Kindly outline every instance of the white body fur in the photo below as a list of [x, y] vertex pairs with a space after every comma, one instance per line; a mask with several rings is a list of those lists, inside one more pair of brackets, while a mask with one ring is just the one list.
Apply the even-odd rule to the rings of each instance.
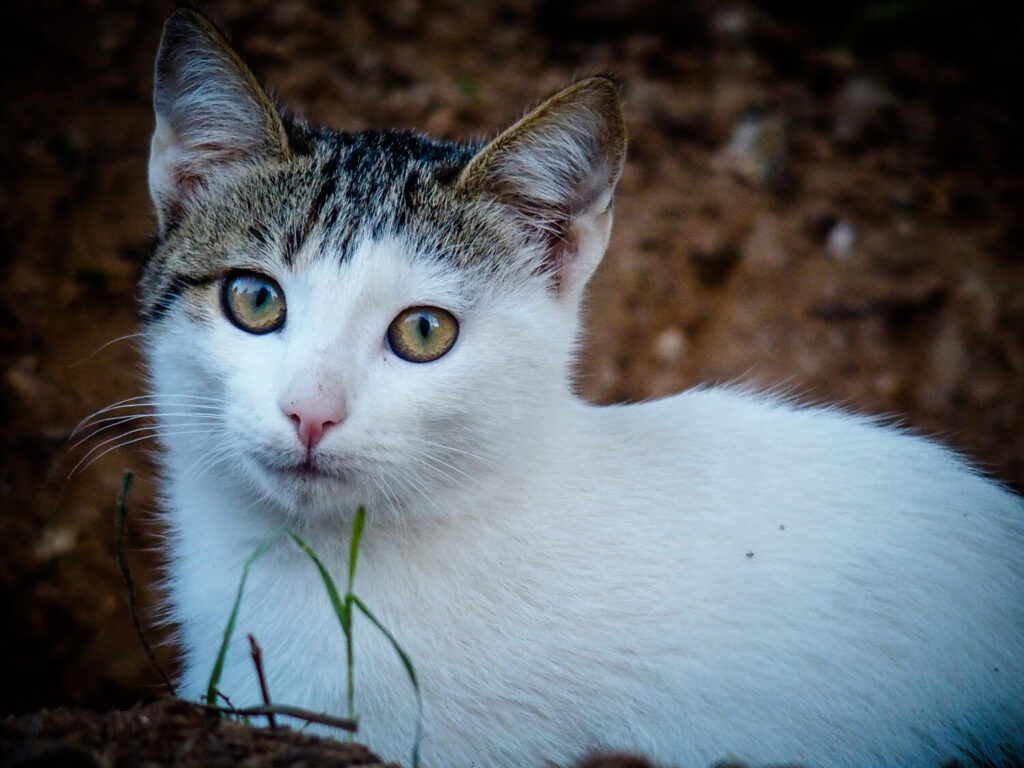
[[[936, 766], [948, 759], [1024, 746], [1024, 503], [936, 444], [837, 410], [801, 408], [774, 398], [710, 388], [640, 405], [594, 408], [572, 395], [570, 372], [583, 287], [604, 251], [612, 218], [606, 208], [625, 143], [610, 84], [588, 80], [554, 97], [475, 156], [457, 183], [458, 201], [486, 197], [485, 210], [531, 221], [555, 240], [522, 236], [522, 249], [489, 271], [458, 266], [397, 231], [362, 237], [344, 258], [331, 253], [330, 230], [314, 228], [286, 265], [272, 241], [259, 250], [211, 240], [228, 223], [253, 215], [249, 202], [205, 222], [232, 184], [267, 184], [256, 163], [222, 173], [215, 163], [236, 162], [268, 135], [265, 166], [314, 162], [292, 158], [281, 127], [211, 26], [189, 10], [175, 13], [158, 64], [158, 133], [150, 168], [165, 241], [144, 284], [150, 315], [146, 342], [161, 437], [168, 527], [170, 618], [180, 626], [186, 697], [203, 696], [245, 562], [258, 544], [288, 525], [305, 537], [340, 582], [347, 570], [349, 527], [358, 504], [369, 509], [354, 588], [407, 650], [419, 673], [425, 704], [423, 753], [425, 765], [491, 768], [563, 764], [598, 748], [638, 751], [665, 765], [702, 766], [728, 757], [759, 764], [796, 761], [807, 766]], [[259, 693], [243, 637], [252, 632], [262, 645], [273, 700], [337, 714], [345, 712], [345, 641], [316, 570], [297, 548], [282, 540], [253, 566], [220, 688], [236, 706], [258, 703]], [[355, 686], [361, 738], [388, 760], [406, 760], [412, 745], [416, 701], [397, 656], [373, 625], [355, 616]], [[232, 267], [256, 271], [276, 281], [288, 302], [287, 322], [273, 333], [253, 336], [227, 321], [217, 303], [217, 276], [176, 284], [164, 273], [177, 268], [187, 276]], [[400, 360], [388, 347], [383, 332], [404, 307], [442, 306], [459, 318], [459, 339], [445, 356], [423, 365]], [[191, 75], [205, 90], [259, 102], [238, 111], [252, 122], [228, 148], [218, 117], [204, 142], [202, 114], [175, 117], [176, 90], [195, 88], [176, 74], [190, 45], [210, 71]], [[289, 417], [289, 403], [311, 398], [333, 402], [342, 416], [308, 453]], [[312, 478], [294, 471], [310, 455], [321, 473]]]

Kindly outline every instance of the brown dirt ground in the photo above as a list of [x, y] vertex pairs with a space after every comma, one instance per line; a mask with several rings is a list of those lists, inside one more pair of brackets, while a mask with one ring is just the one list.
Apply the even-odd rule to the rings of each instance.
[[[945, 57], [895, 45], [865, 54], [837, 48], [821, 26], [775, 21], [743, 4], [531, 0], [363, 3], [215, 0], [205, 4], [283, 101], [315, 122], [343, 129], [393, 125], [457, 139], [493, 133], [547, 93], [583, 74], [612, 71], [623, 80], [631, 149], [617, 200], [615, 235], [590, 292], [588, 339], [579, 378], [580, 393], [597, 402], [639, 400], [703, 383], [738, 380], [876, 414], [894, 414], [918, 431], [939, 436], [1018, 489], [1024, 487], [1024, 260], [1018, 107], [998, 80], [969, 57]], [[0, 712], [23, 713], [45, 706], [126, 708], [161, 691], [131, 628], [113, 555], [113, 503], [123, 466], [138, 474], [129, 535], [145, 613], [153, 618], [156, 532], [153, 470], [144, 441], [106, 454], [99, 438], [78, 447], [68, 442], [76, 422], [99, 407], [141, 392], [133, 287], [154, 226], [146, 191], [151, 63], [168, 1], [9, 2], [0, 34], [0, 171], [0, 542], [4, 543], [0, 567]], [[746, 152], [726, 149], [741, 123], [756, 134]], [[25, 734], [35, 721], [23, 718], [3, 725]], [[112, 713], [93, 728], [121, 728]], [[158, 654], [173, 666], [173, 646], [163, 645]]]
[[285, 728], [274, 730], [254, 727], [224, 718], [214, 719], [206, 716], [202, 707], [180, 701], [162, 700], [125, 711], [114, 711], [98, 714], [92, 711], [47, 710], [20, 717], [9, 716], [0, 722], [0, 756], [10, 756], [3, 764], [28, 768], [136, 768], [140, 766], [173, 766], [177, 768], [259, 768], [263, 766], [364, 766], [368, 768], [399, 768], [396, 764], [385, 765], [362, 745], [313, 737]]

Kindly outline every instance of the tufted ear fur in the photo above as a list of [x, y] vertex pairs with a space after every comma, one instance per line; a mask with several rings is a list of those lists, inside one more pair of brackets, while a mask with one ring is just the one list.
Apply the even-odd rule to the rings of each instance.
[[556, 295], [577, 298], [603, 255], [610, 234], [612, 196], [625, 158], [626, 136], [618, 90], [613, 81], [605, 77], [594, 77], [580, 81], [554, 95], [498, 136], [473, 157], [458, 179], [458, 186], [467, 193], [488, 195], [510, 205], [528, 228], [541, 235], [546, 250], [543, 269], [550, 275]]
[[156, 122], [149, 163], [149, 190], [157, 209], [161, 231], [179, 219], [193, 201], [196, 190], [207, 184], [212, 175], [256, 158], [267, 159], [289, 157], [290, 149], [284, 126], [273, 104], [251, 72], [212, 23], [200, 14], [188, 9], [177, 9], [166, 22], [156, 62], [153, 100]]

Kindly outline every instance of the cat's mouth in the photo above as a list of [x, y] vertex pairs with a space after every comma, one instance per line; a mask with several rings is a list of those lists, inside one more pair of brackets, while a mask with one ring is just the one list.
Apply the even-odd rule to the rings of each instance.
[[301, 460], [287, 464], [275, 463], [270, 466], [273, 474], [304, 485], [330, 482], [335, 483], [340, 482], [347, 483], [351, 481], [351, 473], [348, 468], [341, 464], [336, 460], [327, 460], [323, 457], [307, 456]]
[[311, 459], [308, 458], [300, 464], [287, 468], [285, 471], [289, 474], [304, 478], [318, 478], [328, 474], [314, 464]]
[[306, 480], [319, 480], [334, 477], [334, 475], [321, 465], [311, 456], [307, 456], [304, 460], [298, 463], [282, 467], [274, 467], [278, 472], [292, 478], [296, 478]]
[[290, 493], [312, 491], [318, 488], [337, 487], [338, 483], [345, 485], [351, 483], [352, 473], [337, 457], [314, 455], [271, 455], [253, 456], [256, 464], [272, 485], [281, 489], [290, 488]]

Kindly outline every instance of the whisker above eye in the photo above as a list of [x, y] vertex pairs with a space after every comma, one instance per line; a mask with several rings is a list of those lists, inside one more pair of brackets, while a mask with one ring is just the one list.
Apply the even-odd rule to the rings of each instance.
[[128, 334], [109, 340], [98, 347], [93, 351], [81, 359], [74, 362], [70, 363], [70, 367], [76, 367], [85, 363], [109, 347], [119, 342], [135, 338], [142, 338], [143, 334], [139, 332]]

